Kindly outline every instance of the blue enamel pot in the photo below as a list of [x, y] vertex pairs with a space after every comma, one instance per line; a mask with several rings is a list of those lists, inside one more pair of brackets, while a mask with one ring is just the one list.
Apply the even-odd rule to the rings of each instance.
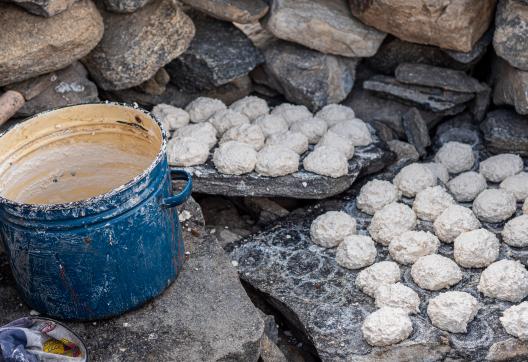
[[[158, 295], [175, 280], [184, 260], [184, 247], [176, 206], [183, 203], [190, 195], [192, 186], [191, 176], [185, 171], [169, 171], [166, 154], [166, 135], [159, 121], [141, 109], [113, 103], [101, 103], [71, 106], [38, 114], [11, 128], [0, 137], [0, 232], [19, 291], [25, 300], [33, 309], [52, 317], [71, 320], [91, 320], [116, 316], [141, 305]], [[171, 178], [185, 181], [180, 192], [173, 193]]]

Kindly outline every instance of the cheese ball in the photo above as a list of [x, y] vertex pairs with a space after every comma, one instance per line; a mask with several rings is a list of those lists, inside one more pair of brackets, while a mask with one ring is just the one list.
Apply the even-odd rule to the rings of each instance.
[[502, 232], [502, 238], [504, 242], [511, 246], [516, 247], [524, 247], [528, 246], [528, 215], [523, 214], [508, 221], [505, 225]]
[[498, 258], [499, 254], [500, 243], [495, 234], [485, 229], [477, 229], [460, 234], [454, 241], [454, 260], [461, 266], [467, 268], [480, 268], [488, 266]]
[[414, 314], [419, 313], [420, 299], [418, 295], [415, 291], [401, 283], [394, 283], [396, 284], [381, 285], [376, 291], [374, 295], [375, 303], [378, 308], [388, 307], [399, 308], [404, 310], [408, 313]]
[[382, 347], [398, 343], [408, 338], [411, 334], [413, 330], [412, 323], [406, 311], [399, 308], [383, 307], [367, 316], [361, 327], [363, 336], [369, 345]]
[[346, 138], [352, 142], [354, 146], [366, 146], [373, 142], [372, 137], [368, 128], [366, 124], [361, 120], [356, 118], [351, 120], [346, 120], [338, 123], [331, 127], [330, 130], [339, 135]]
[[475, 199], [473, 203], [473, 211], [480, 220], [485, 222], [496, 223], [506, 220], [514, 214], [516, 210], [516, 199], [510, 192], [500, 189], [487, 189], [480, 193]]
[[488, 181], [493, 182], [501, 182], [510, 176], [517, 174], [523, 170], [523, 161], [521, 157], [517, 155], [513, 154], [500, 154], [488, 158], [480, 163], [479, 171]]
[[226, 109], [226, 105], [220, 100], [206, 97], [199, 97], [194, 100], [188, 104], [185, 110], [189, 113], [190, 121], [194, 123], [198, 123], [207, 121], [212, 115], [219, 111]]
[[224, 133], [219, 143], [221, 145], [227, 142], [235, 141], [249, 145], [253, 148], [258, 151], [264, 146], [265, 138], [264, 134], [261, 129], [258, 125], [250, 124], [243, 124], [239, 126], [231, 128]]
[[246, 116], [251, 122], [260, 116], [265, 115], [269, 113], [269, 108], [265, 100], [255, 96], [247, 96], [232, 103], [228, 108], [232, 110], [242, 114]]
[[387, 261], [381, 261], [370, 266], [362, 270], [356, 277], [355, 284], [362, 292], [374, 298], [375, 293], [380, 286], [392, 284], [400, 281], [401, 275], [399, 266], [395, 262]]
[[528, 173], [524, 172], [511, 176], [509, 176], [500, 183], [500, 188], [512, 193], [516, 198], [517, 201], [524, 201], [528, 196]]
[[185, 167], [203, 164], [207, 161], [209, 154], [209, 148], [207, 144], [200, 142], [193, 138], [186, 137], [169, 140], [167, 144], [167, 152], [168, 162], [172, 165]]
[[345, 238], [345, 237], [356, 234], [356, 220], [347, 213], [339, 211], [329, 211], [319, 216], [312, 222], [310, 230], [311, 241], [318, 245], [327, 248], [337, 247]]
[[332, 131], [327, 131], [321, 138], [315, 147], [329, 146], [337, 149], [344, 154], [347, 159], [349, 160], [353, 157], [354, 153], [354, 147], [353, 143], [349, 140], [340, 136]]
[[304, 134], [308, 139], [309, 144], [316, 144], [326, 132], [328, 127], [325, 121], [321, 119], [313, 117], [300, 120], [294, 123], [290, 126], [290, 130], [296, 132], [300, 132]]
[[436, 186], [432, 187], [428, 187], [422, 190], [417, 193], [412, 207], [418, 218], [428, 221], [433, 221], [447, 208], [455, 203], [453, 197], [440, 186]]
[[368, 228], [368, 231], [373, 239], [377, 242], [383, 245], [389, 245], [390, 241], [403, 233], [412, 229], [416, 226], [416, 216], [412, 209], [406, 205], [399, 203], [391, 203], [376, 211]]
[[248, 173], [253, 171], [255, 167], [257, 159], [257, 153], [254, 148], [244, 143], [234, 141], [230, 141], [219, 146], [215, 151], [213, 157], [213, 163], [218, 171], [225, 174], [240, 175]]
[[525, 298], [528, 294], [528, 272], [524, 266], [519, 261], [503, 259], [493, 263], [486, 268], [481, 274], [480, 280], [478, 286], [479, 291], [488, 297], [515, 303], [519, 302]]
[[480, 221], [476, 218], [471, 209], [458, 205], [451, 205], [440, 214], [435, 220], [433, 224], [434, 232], [440, 240], [446, 243], [450, 243], [463, 232], [474, 230], [481, 227]]
[[523, 341], [528, 340], [528, 302], [525, 301], [517, 305], [512, 306], [503, 312], [503, 316], [499, 318], [500, 322], [507, 333]]
[[343, 242], [341, 242], [337, 248], [336, 259], [337, 264], [349, 269], [361, 269], [374, 263], [377, 253], [377, 251], [374, 242], [370, 237], [362, 235], [349, 235], [344, 238]]
[[415, 283], [421, 288], [433, 291], [439, 290], [450, 287], [458, 283], [462, 278], [462, 272], [459, 266], [452, 260], [446, 257], [436, 254], [430, 254], [432, 255], [422, 256], [416, 261], [411, 268], [411, 275]]
[[430, 170], [430, 169], [418, 163], [413, 163], [401, 169], [399, 173], [395, 177], [393, 182], [400, 190], [404, 196], [410, 197], [414, 197], [416, 193], [428, 187], [436, 186], [437, 178]]
[[266, 146], [260, 150], [257, 155], [257, 161], [255, 169], [256, 172], [261, 175], [274, 177], [287, 175], [298, 171], [299, 165], [299, 155], [295, 152], [288, 148], [283, 146]]
[[447, 169], [443, 164], [435, 162], [431, 162], [427, 163], [423, 163], [424, 166], [430, 169], [437, 178], [440, 181], [445, 184], [449, 181], [449, 173]]
[[440, 294], [430, 300], [427, 309], [427, 313], [433, 325], [443, 330], [453, 333], [466, 333], [468, 324], [474, 319], [479, 309], [479, 304], [476, 298], [469, 293], [457, 291], [449, 291]]
[[240, 126], [244, 124], [249, 124], [250, 122], [246, 116], [234, 111], [230, 109], [226, 109], [217, 112], [211, 116], [208, 120], [215, 128], [217, 131], [217, 135], [220, 136], [224, 134], [228, 130], [234, 127]]
[[216, 129], [209, 123], [205, 122], [203, 123], [187, 125], [177, 129], [174, 133], [173, 138], [182, 138], [186, 137], [193, 138], [202, 143], [207, 144], [208, 148], [210, 149], [215, 146], [217, 140], [216, 133]]
[[152, 113], [162, 124], [166, 131], [171, 132], [178, 128], [185, 126], [189, 123], [190, 119], [189, 114], [185, 110], [166, 104], [158, 104], [152, 109]]
[[324, 106], [321, 110], [317, 112], [316, 117], [320, 118], [326, 121], [329, 127], [331, 127], [339, 122], [355, 118], [355, 114], [352, 108], [343, 105], [337, 104], [329, 104]]
[[469, 202], [474, 200], [479, 193], [486, 189], [487, 185], [485, 178], [479, 173], [473, 171], [469, 171], [460, 174], [448, 182], [447, 186], [449, 190], [453, 195], [457, 201], [462, 202]]
[[398, 188], [388, 181], [373, 179], [375, 180], [368, 181], [361, 189], [356, 201], [357, 208], [363, 212], [372, 215], [377, 211], [389, 204], [398, 201], [401, 197], [401, 193]]
[[420, 257], [436, 253], [440, 244], [438, 239], [433, 233], [422, 231], [407, 231], [391, 240], [389, 247], [389, 252], [392, 258], [400, 264], [407, 265], [415, 263]]
[[336, 178], [344, 176], [348, 174], [348, 162], [346, 157], [338, 150], [332, 147], [323, 146], [315, 149], [307, 155], [303, 161], [303, 165], [306, 170], [321, 175]]
[[266, 145], [273, 145], [284, 146], [289, 148], [295, 152], [300, 155], [307, 151], [309, 146], [308, 139], [305, 135], [299, 132], [288, 131], [283, 133], [276, 133], [269, 136], [266, 140]]
[[447, 169], [449, 173], [458, 173], [470, 170], [473, 166], [475, 162], [475, 157], [472, 149], [470, 145], [454, 141], [445, 143], [438, 151], [435, 156], [435, 161], [444, 165]]
[[274, 108], [271, 112], [272, 115], [281, 117], [287, 124], [289, 126], [298, 121], [304, 119], [311, 117], [312, 113], [308, 110], [306, 106], [300, 105], [296, 105], [284, 103]]
[[273, 134], [278, 133], [283, 133], [288, 131], [288, 126], [284, 119], [278, 116], [274, 115], [264, 115], [258, 117], [254, 122], [254, 124], [259, 126], [266, 137], [268, 137]]

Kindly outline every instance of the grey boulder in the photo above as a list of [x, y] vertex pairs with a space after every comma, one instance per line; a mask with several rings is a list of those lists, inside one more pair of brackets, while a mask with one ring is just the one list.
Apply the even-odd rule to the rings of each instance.
[[515, 0], [500, 0], [497, 7], [496, 20], [496, 27], [493, 40], [493, 45], [497, 55], [508, 61], [512, 65], [517, 68], [528, 71], [528, 38], [528, 4]]

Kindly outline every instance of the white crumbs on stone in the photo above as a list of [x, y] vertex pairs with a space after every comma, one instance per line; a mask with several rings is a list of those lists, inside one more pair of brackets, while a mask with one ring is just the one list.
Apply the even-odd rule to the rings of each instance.
[[339, 211], [329, 211], [319, 216], [312, 222], [310, 230], [310, 235], [312, 242], [323, 247], [328, 248], [338, 246], [345, 238], [347, 236], [356, 234], [356, 220], [347, 213]]
[[451, 287], [459, 282], [462, 278], [462, 272], [459, 266], [452, 260], [438, 254], [432, 254], [426, 256], [420, 257], [413, 265], [411, 269], [411, 275], [415, 283], [421, 288], [433, 291]]
[[443, 330], [453, 333], [467, 333], [467, 324], [473, 320], [479, 309], [479, 304], [476, 298], [469, 293], [457, 291], [450, 291], [439, 294], [435, 297], [430, 299], [427, 309], [427, 313], [433, 325]]
[[376, 291], [380, 286], [392, 284], [400, 281], [401, 276], [399, 267], [397, 263], [390, 261], [380, 261], [362, 270], [356, 277], [355, 284], [362, 292], [372, 297], [374, 297]]
[[409, 337], [413, 330], [412, 323], [406, 311], [400, 308], [384, 307], [367, 316], [364, 321], [361, 328], [364, 337], [368, 344], [375, 346], [387, 346], [401, 342]]

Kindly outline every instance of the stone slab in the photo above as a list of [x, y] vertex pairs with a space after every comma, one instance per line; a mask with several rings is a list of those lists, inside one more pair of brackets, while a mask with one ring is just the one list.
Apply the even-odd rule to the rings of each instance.
[[[227, 257], [214, 238], [204, 231], [200, 206], [191, 199], [180, 208], [180, 218], [191, 217], [184, 222], [183, 232], [188, 258], [178, 278], [162, 295], [138, 309], [113, 319], [83, 323], [65, 323], [77, 333], [86, 345], [91, 361], [255, 361], [259, 358], [264, 330], [264, 323], [239, 281], [237, 274]], [[18, 295], [5, 256], [0, 256], [0, 325], [24, 316], [28, 316], [30, 311]]]
[[487, 149], [493, 153], [517, 153], [528, 157], [528, 117], [520, 115], [509, 109], [498, 109], [487, 114], [486, 119], [482, 122], [481, 127], [486, 145]]
[[240, 24], [255, 23], [267, 13], [269, 8], [265, 0], [182, 0], [182, 2], [210, 16], [224, 21], [240, 23]]
[[493, 44], [496, 54], [507, 61], [513, 66], [522, 70], [528, 71], [528, 43], [526, 40], [528, 36], [528, 3], [516, 0], [499, 0], [495, 19], [496, 27], [493, 39]]

